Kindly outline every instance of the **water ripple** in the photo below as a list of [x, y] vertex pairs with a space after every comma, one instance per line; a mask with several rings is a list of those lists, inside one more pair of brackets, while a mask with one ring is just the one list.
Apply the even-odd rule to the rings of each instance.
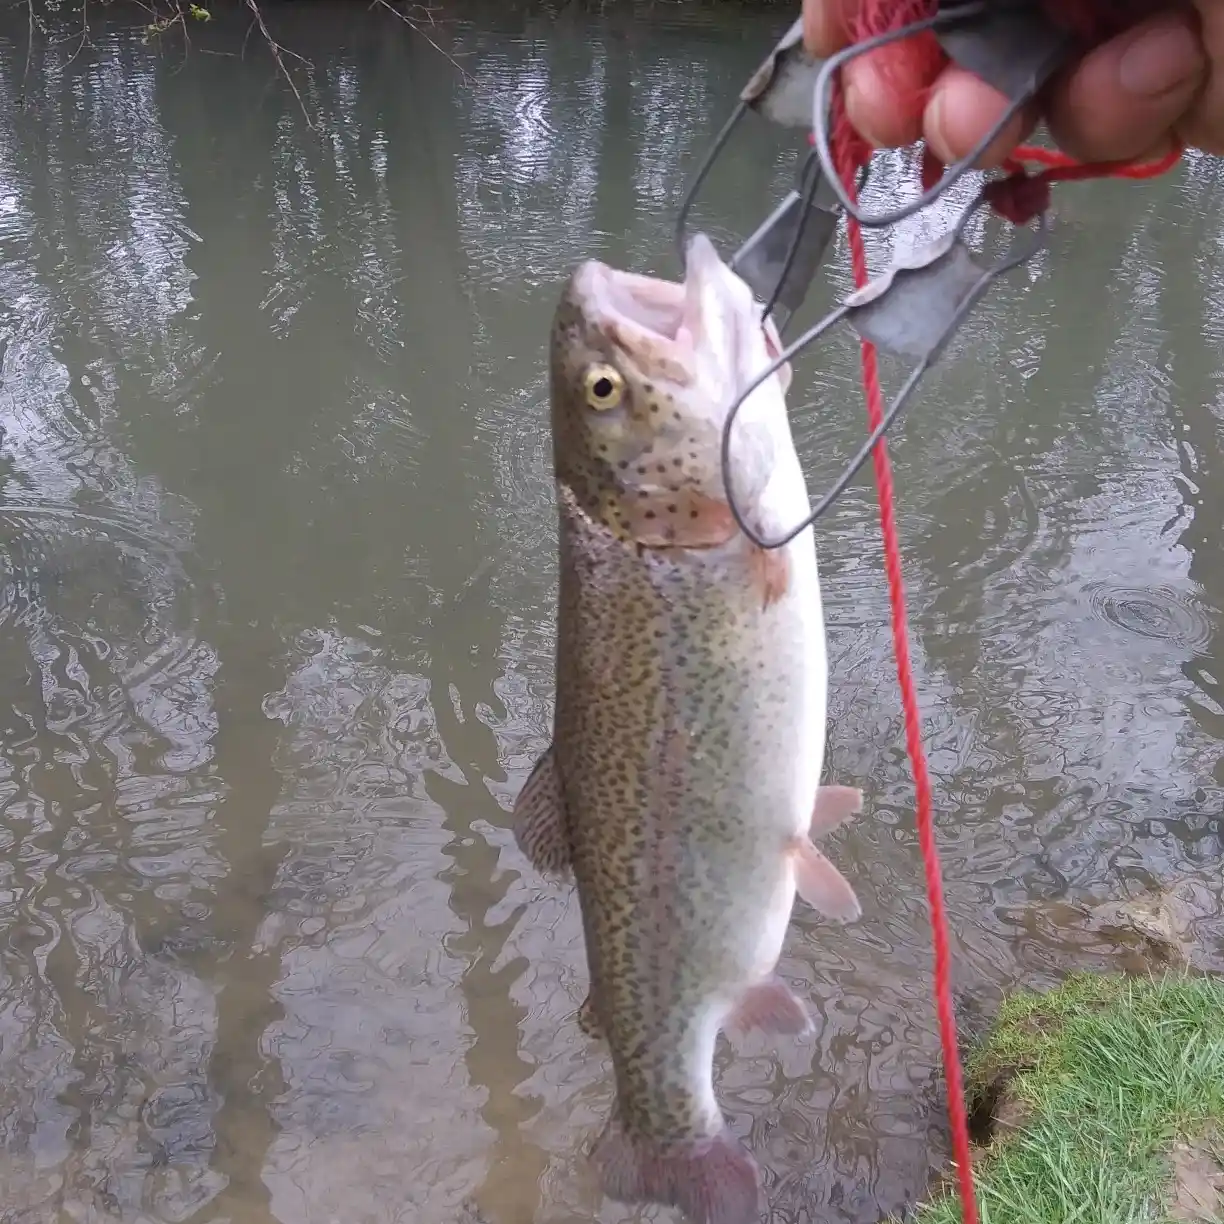
[[1168, 643], [1189, 651], [1198, 651], [1207, 647], [1213, 637], [1214, 627], [1210, 614], [1198, 602], [1169, 587], [1138, 588], [1094, 583], [1084, 588], [1094, 612], [1110, 624], [1138, 636]]
[[121, 512], [86, 512], [72, 505], [10, 503], [0, 507], [0, 569], [4, 573], [0, 593], [0, 628], [7, 624], [30, 626], [42, 622], [54, 604], [57, 629], [90, 640], [101, 660], [117, 655], [116, 682], [130, 690], [174, 669], [194, 645], [198, 592], [174, 543], [158, 536], [147, 523]]
[[[472, 80], [383, 12], [323, 4], [274, 14], [314, 126], [235, 18], [193, 24], [187, 57], [152, 56], [134, 29], [91, 16], [92, 42], [40, 41], [25, 86], [19, 54], [0, 66], [0, 483], [0, 1182], [14, 1219], [173, 1222], [195, 1217], [289, 1224], [516, 1224], [657, 1218], [602, 1201], [582, 1155], [612, 1104], [609, 1059], [573, 1023], [587, 980], [578, 903], [528, 869], [508, 829], [514, 796], [552, 734], [556, 564], [544, 364], [559, 279], [586, 255], [673, 273], [672, 212], [700, 155], [782, 18], [640, 0], [603, 15], [586, 6], [483, 6], [447, 30]], [[1218, 499], [1219, 165], [1192, 158], [1187, 178], [1115, 191], [1063, 183], [1050, 253], [994, 289], [924, 383], [922, 399], [891, 443], [910, 623], [962, 1009], [983, 1017], [1009, 986], [1119, 961], [1098, 907], [1179, 882], [1187, 935], [1217, 958], [1224, 770]], [[875, 491], [868, 469], [817, 529], [830, 658], [829, 777], [865, 789], [866, 811], [827, 845], [862, 897], [863, 920], [843, 930], [800, 907], [779, 968], [819, 1021], [810, 1040], [718, 1046], [718, 1085], [733, 1127], [762, 1156], [774, 1220], [869, 1224], [918, 1196], [946, 1146], [926, 904], [896, 683]], [[813, 490], [825, 487], [865, 434], [856, 344], [847, 334], [797, 363], [793, 420]], [[795, 150], [783, 135], [745, 124], [694, 215], [726, 247], [750, 229], [793, 178]], [[977, 186], [966, 180], [948, 203], [870, 240], [872, 266], [943, 227]], [[872, 177], [873, 199], [914, 194], [913, 159], [890, 153]], [[812, 310], [848, 287], [840, 235]], [[969, 240], [995, 255], [1007, 230], [978, 218]]]

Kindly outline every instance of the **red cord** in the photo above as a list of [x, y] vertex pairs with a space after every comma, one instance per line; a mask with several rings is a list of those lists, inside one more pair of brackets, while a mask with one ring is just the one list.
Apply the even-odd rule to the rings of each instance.
[[[882, 439], [872, 451], [890, 599], [892, 638], [904, 716], [906, 744], [915, 783], [917, 833], [923, 861], [932, 933], [935, 999], [946, 1078], [947, 1106], [964, 1224], [979, 1224], [951, 984], [951, 950], [932, 809], [931, 787], [921, 736], [921, 719], [911, 666], [902, 568], [895, 516], [894, 491], [886, 442]], [[1156, 162], [1143, 166], [1117, 162], [1079, 163], [1060, 153], [1022, 145], [1003, 163], [1004, 176], [987, 183], [986, 196], [995, 212], [1016, 224], [1024, 224], [1048, 210], [1052, 183], [1062, 180], [1104, 178], [1148, 179], [1170, 170], [1182, 156], [1180, 147]], [[920, 116], [926, 97], [918, 82], [931, 80], [948, 59], [930, 30], [870, 52], [878, 80], [894, 91], [898, 108]], [[1141, 0], [1042, 0], [1049, 16], [1090, 44], [1120, 30], [1138, 17]], [[847, 18], [855, 42], [896, 29], [935, 13], [938, 0], [829, 0]], [[835, 90], [833, 140], [837, 171], [851, 200], [856, 200], [856, 176], [872, 151], [846, 120], [840, 79]], [[869, 427], [874, 430], [883, 418], [884, 405], [874, 345], [861, 341], [862, 375]], [[869, 279], [861, 225], [848, 216], [848, 235], [854, 280], [860, 289]], [[923, 188], [930, 189], [942, 176], [944, 167], [927, 151], [922, 162]], [[1038, 163], [1044, 169], [1030, 175], [1024, 163]]]
[[[905, 722], [906, 743], [915, 783], [917, 829], [924, 865], [933, 938], [935, 993], [945, 1071], [954, 1158], [957, 1168], [964, 1224], [978, 1224], [970, 1145], [951, 987], [951, 955], [932, 811], [932, 793], [921, 735], [921, 718], [911, 666], [902, 567], [895, 516], [893, 483], [886, 442], [883, 437], [872, 451], [890, 599], [892, 639]], [[856, 175], [870, 152], [845, 119], [839, 89], [837, 98], [834, 148], [838, 171], [852, 200], [856, 200]], [[862, 378], [870, 428], [875, 429], [883, 418], [884, 406], [875, 346], [864, 339], [861, 343]], [[868, 280], [868, 268], [861, 226], [848, 216], [848, 233], [854, 279], [860, 289]]]
[[[890, 601], [892, 639], [904, 717], [906, 744], [915, 783], [917, 832], [923, 861], [933, 943], [935, 999], [945, 1071], [947, 1106], [964, 1224], [979, 1224], [971, 1150], [951, 984], [951, 950], [933, 816], [932, 792], [921, 734], [921, 718], [911, 665], [905, 598], [891, 468], [884, 438], [872, 451]], [[1061, 153], [1021, 145], [1003, 165], [1007, 175], [987, 185], [987, 198], [996, 212], [1019, 225], [1048, 209], [1051, 185], [1054, 181], [1109, 177], [1135, 179], [1153, 178], [1177, 165], [1183, 151], [1178, 147], [1160, 161], [1145, 165], [1122, 163], [1079, 163]], [[837, 170], [852, 201], [857, 201], [856, 176], [870, 155], [869, 147], [847, 122], [840, 87], [835, 94], [834, 150]], [[869, 427], [874, 430], [883, 418], [884, 406], [875, 347], [865, 339], [861, 343], [862, 376]], [[869, 278], [864, 240], [859, 222], [848, 216], [848, 236], [855, 286], [862, 288]], [[943, 168], [926, 152], [921, 169], [925, 188], [938, 181]], [[1023, 162], [1035, 162], [1046, 168], [1032, 176], [1026, 171]]]
[[[1001, 165], [1007, 176], [987, 182], [985, 197], [996, 213], [1017, 225], [1024, 225], [1050, 208], [1051, 186], [1054, 182], [1109, 178], [1140, 180], [1158, 177], [1177, 165], [1183, 154], [1181, 145], [1175, 145], [1167, 155], [1155, 161], [1141, 164], [1119, 161], [1081, 163], [1059, 152], [1035, 146], [1019, 146]], [[925, 148], [922, 159], [921, 176], [923, 189], [928, 190], [938, 182], [944, 173], [944, 166]], [[1024, 162], [1038, 163], [1046, 168], [1035, 174], [1029, 174]]]

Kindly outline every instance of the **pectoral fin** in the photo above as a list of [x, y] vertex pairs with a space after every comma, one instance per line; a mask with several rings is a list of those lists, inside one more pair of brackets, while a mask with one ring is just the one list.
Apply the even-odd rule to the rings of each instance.
[[791, 569], [788, 555], [780, 549], [763, 549], [755, 546], [749, 556], [749, 562], [754, 579], [760, 591], [763, 608], [768, 608], [783, 598], [788, 592], [791, 579]]
[[554, 749], [551, 745], [539, 759], [518, 796], [514, 806], [512, 822], [517, 845], [534, 867], [544, 875], [560, 877], [568, 876], [572, 870], [571, 852], [563, 789]]
[[831, 861], [816, 848], [808, 838], [795, 838], [791, 845], [798, 893], [811, 906], [826, 916], [843, 921], [853, 921], [861, 916], [861, 908], [853, 888]]

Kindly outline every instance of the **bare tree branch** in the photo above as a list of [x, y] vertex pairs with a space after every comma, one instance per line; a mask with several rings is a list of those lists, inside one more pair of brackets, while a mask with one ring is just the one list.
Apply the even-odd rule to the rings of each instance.
[[295, 53], [284, 49], [272, 36], [265, 22], [261, 11], [256, 0], [245, 0], [246, 5], [252, 14], [269, 48], [278, 68], [288, 83], [297, 101], [309, 130], [317, 130], [308, 112], [297, 85], [284, 63], [283, 54], [287, 54], [310, 68], [309, 62]]
[[[176, 28], [182, 32], [185, 53], [190, 51], [189, 20], [208, 21], [213, 17], [206, 0], [130, 0], [150, 15], [151, 20], [145, 31], [146, 42], [158, 40]], [[310, 130], [317, 131], [317, 124], [313, 120], [287, 60], [294, 60], [308, 70], [313, 67], [307, 59], [281, 44], [272, 34], [257, 0], [241, 0], [251, 18], [243, 42], [243, 55], [252, 32], [257, 28], [269, 51], [279, 73], [286, 81]], [[401, 21], [453, 66], [466, 84], [473, 79], [453, 55], [428, 30], [439, 28], [433, 9], [426, 4], [411, 2], [405, 6], [395, 0], [370, 0], [369, 8], [382, 7]], [[18, 105], [24, 106], [32, 66], [35, 37], [49, 37], [48, 28], [36, 9], [37, 0], [25, 0], [27, 16], [27, 44]], [[76, 59], [91, 41], [89, 0], [81, 0], [80, 31], [51, 41], [55, 42], [75, 40], [76, 45], [69, 62]], [[47, 0], [51, 11], [59, 8], [58, 0]], [[112, 0], [101, 0], [104, 6]]]
[[81, 17], [82, 21], [80, 39], [76, 49], [72, 54], [68, 62], [70, 65], [79, 56], [89, 40], [88, 7], [88, 0], [81, 0]]
[[28, 28], [27, 48], [26, 53], [20, 93], [20, 105], [24, 108], [29, 74], [31, 66], [36, 24], [33, 0], [27, 0]]
[[[472, 81], [471, 77], [453, 55], [441, 47], [422, 27], [421, 23], [397, 8], [387, 0], [372, 0], [371, 8], [382, 6], [406, 24], [452, 64], [466, 83]], [[424, 9], [431, 26], [437, 25], [431, 9]], [[414, 11], [419, 10], [421, 6], [414, 6]]]

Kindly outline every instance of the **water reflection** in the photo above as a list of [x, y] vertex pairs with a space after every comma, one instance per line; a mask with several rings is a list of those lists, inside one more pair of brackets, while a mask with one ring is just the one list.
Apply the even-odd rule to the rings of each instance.
[[[313, 128], [236, 20], [200, 27], [187, 56], [151, 53], [137, 24], [95, 21], [90, 45], [39, 38], [25, 79], [24, 23], [10, 23], [0, 82], [0, 681], [0, 1219], [453, 1221], [492, 1224], [631, 1218], [595, 1195], [578, 1156], [611, 1103], [607, 1067], [572, 1022], [586, 988], [577, 911], [569, 893], [545, 887], [511, 847], [505, 811], [548, 735], [552, 690], [553, 530], [542, 352], [558, 279], [590, 252], [652, 269], [672, 268], [670, 208], [738, 86], [786, 20], [707, 7], [641, 4], [608, 10], [493, 7], [437, 31], [471, 80], [399, 22], [346, 6], [275, 10], [277, 36], [314, 65], [300, 83]], [[1223, 711], [1218, 550], [1220, 191], [1216, 164], [1200, 159], [1176, 180], [1066, 189], [1055, 248], [1040, 265], [1005, 282], [949, 354], [895, 448], [914, 635], [964, 996], [987, 1000], [1013, 980], [1045, 980], [1107, 949], [1050, 921], [1051, 905], [1098, 901], [1186, 871], [1219, 872]], [[833, 666], [830, 774], [866, 785], [869, 811], [834, 847], [867, 908], [856, 928], [832, 929], [801, 913], [781, 967], [822, 1019], [815, 1041], [720, 1055], [723, 1102], [766, 1163], [774, 1219], [870, 1221], [917, 1195], [944, 1146], [928, 943], [871, 485], [859, 482], [819, 531]], [[853, 345], [838, 340], [798, 370], [796, 429], [814, 484], [827, 483], [863, 432]], [[792, 179], [793, 154], [756, 131], [713, 176], [698, 217], [721, 241], [746, 232]], [[875, 242], [875, 259], [943, 223], [928, 215]], [[912, 185], [911, 166], [897, 156], [874, 182]], [[1006, 232], [984, 220], [974, 240], [1001, 245]], [[841, 263], [819, 299], [846, 285]]]

